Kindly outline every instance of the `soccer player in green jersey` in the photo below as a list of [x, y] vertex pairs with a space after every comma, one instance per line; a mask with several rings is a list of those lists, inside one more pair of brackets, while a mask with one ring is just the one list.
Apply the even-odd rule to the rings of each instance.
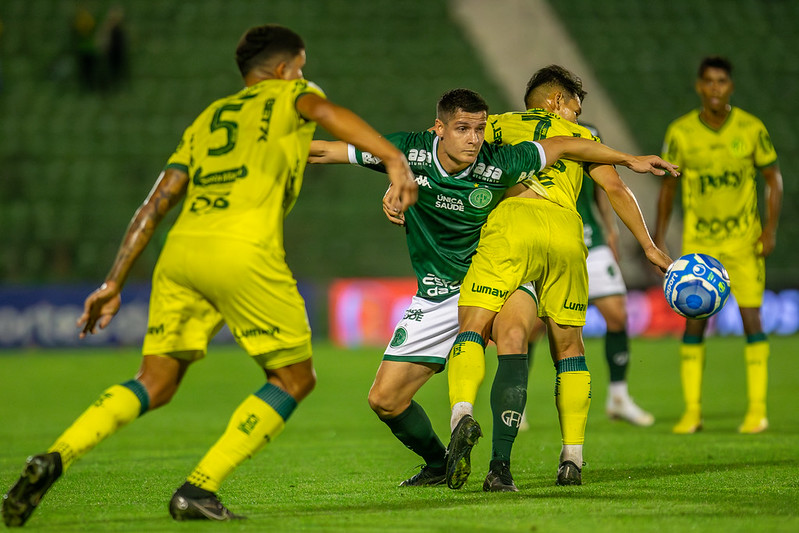
[[[509, 291], [523, 283], [534, 281], [539, 300], [537, 313], [546, 321], [552, 358], [556, 368], [555, 398], [563, 437], [557, 480], [560, 485], [581, 484], [582, 448], [590, 396], [590, 375], [586, 366], [582, 336], [588, 297], [588, 285], [583, 226], [575, 205], [584, 174], [584, 165], [564, 157], [536, 175], [529, 190], [504, 201], [491, 213], [481, 233], [480, 242], [462, 286], [459, 304], [459, 332], [450, 357], [449, 382], [452, 433], [448, 451], [447, 485], [461, 486], [470, 472], [468, 457], [481, 432], [479, 425], [472, 415], [477, 392], [485, 373], [485, 347], [499, 311], [506, 305], [519, 306], [508, 299]], [[543, 142], [561, 135], [570, 135], [599, 146], [589, 131], [577, 124], [584, 93], [581, 80], [565, 69], [555, 65], [537, 71], [528, 84], [525, 96], [526, 112], [491, 116], [486, 138], [497, 144], [512, 144], [532, 141]], [[606, 190], [614, 209], [638, 240], [650, 261], [665, 271], [672, 260], [654, 245], [634, 197], [611, 165], [621, 163], [637, 172], [676, 173], [673, 166], [654, 156], [630, 157], [589, 166], [588, 174]], [[517, 349], [526, 354], [526, 336], [518, 338]], [[546, 107], [558, 109], [558, 113], [548, 112]], [[518, 307], [517, 314], [526, 314], [523, 309]]]
[[190, 126], [142, 206], [135, 213], [105, 282], [85, 300], [84, 312], [78, 320], [81, 338], [107, 326], [120, 307], [120, 292], [132, 266], [166, 213], [183, 199], [183, 209], [170, 232], [154, 272], [148, 328], [143, 347], [143, 362], [135, 378], [107, 389], [44, 453], [29, 458], [20, 478], [3, 498], [2, 515], [7, 526], [23, 526], [50, 486], [78, 459], [107, 437], [140, 416], [169, 402], [190, 365], [204, 356], [211, 337], [227, 322], [237, 341], [265, 372], [266, 384], [247, 397], [234, 412], [225, 431], [170, 499], [169, 512], [175, 520], [206, 519], [224, 521], [236, 518], [216, 497], [222, 481], [238, 466], [278, 436], [297, 405], [316, 385], [311, 356], [311, 335], [304, 304], [284, 257], [283, 222], [299, 194], [311, 139], [317, 122], [332, 134], [382, 158], [395, 192], [398, 210], [414, 201], [417, 188], [404, 155], [355, 114], [328, 101], [319, 88], [301, 76], [306, 59], [304, 40], [286, 27], [269, 25], [249, 29], [237, 44], [236, 59], [246, 88], [211, 104]]
[[[592, 141], [564, 136], [510, 146], [483, 144], [488, 106], [478, 94], [465, 89], [456, 89], [443, 95], [437, 106], [437, 116], [433, 131], [391, 134], [386, 137], [405, 153], [419, 185], [418, 202], [400, 219], [396, 211], [387, 213], [397, 222], [404, 223], [411, 260], [417, 279], [418, 290], [403, 318], [397, 325], [369, 394], [370, 406], [402, 443], [426, 461], [420, 473], [400, 484], [406, 486], [438, 485], [445, 481], [447, 453], [423, 409], [412, 397], [434, 374], [443, 370], [458, 329], [457, 308], [459, 291], [479, 239], [480, 229], [507, 189], [530, 178], [541, 168], [563, 156], [614, 163], [633, 158]], [[492, 391], [492, 408], [501, 415], [505, 413], [508, 424], [495, 424], [495, 453], [483, 488], [487, 491], [516, 491], [509, 469], [510, 452], [526, 397], [527, 357], [505, 352], [499, 339], [498, 348], [502, 378]], [[335, 142], [313, 141], [310, 161], [321, 163], [353, 163], [380, 170], [381, 164], [374, 156]], [[533, 286], [520, 284], [510, 289], [514, 296], [535, 305]], [[648, 165], [659, 157], [641, 158]]]
[[[765, 127], [757, 117], [729, 104], [733, 90], [732, 65], [725, 57], [713, 56], [702, 59], [695, 87], [703, 105], [670, 123], [666, 133], [662, 155], [683, 167], [682, 189], [683, 225], [682, 253], [706, 253], [720, 260], [729, 273], [732, 292], [738, 304], [746, 337], [745, 354], [748, 396], [748, 410], [738, 430], [742, 433], [760, 433], [768, 428], [766, 409], [768, 342], [761, 323], [760, 311], [765, 285], [765, 258], [774, 250], [783, 192], [782, 178], [775, 150]], [[687, 319], [680, 351], [681, 375], [685, 412], [672, 431], [679, 434], [694, 433], [702, 428], [701, 393], [705, 355], [704, 337], [708, 320]], [[662, 182], [657, 208], [655, 239], [660, 246], [664, 244], [677, 186], [677, 180], [666, 177]], [[758, 170], [765, 180], [765, 224], [761, 226], [757, 200], [757, 178]]]

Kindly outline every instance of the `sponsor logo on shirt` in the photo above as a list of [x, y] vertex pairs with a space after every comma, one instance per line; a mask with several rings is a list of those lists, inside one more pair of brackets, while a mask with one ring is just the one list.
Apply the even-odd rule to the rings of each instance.
[[409, 163], [432, 164], [432, 153], [424, 149], [418, 149], [414, 148], [408, 151], [407, 158]]
[[447, 196], [439, 193], [436, 200], [435, 207], [440, 209], [463, 212], [464, 210], [464, 204], [462, 200], [458, 198], [452, 197]]
[[479, 162], [474, 168], [471, 175], [476, 178], [483, 181], [498, 182], [502, 176], [502, 170], [492, 165], [486, 165], [485, 163]]
[[422, 278], [422, 284], [426, 287], [425, 294], [428, 297], [434, 297], [447, 295], [456, 293], [460, 289], [461, 283], [460, 281], [454, 281], [444, 280], [430, 273], [429, 273]]

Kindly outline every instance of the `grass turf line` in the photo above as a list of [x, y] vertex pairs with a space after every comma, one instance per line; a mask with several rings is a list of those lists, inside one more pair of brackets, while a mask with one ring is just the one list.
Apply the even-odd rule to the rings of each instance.
[[[476, 415], [487, 434], [473, 451], [473, 474], [464, 489], [398, 489], [396, 483], [416, 472], [417, 457], [401, 446], [369, 409], [365, 398], [381, 356], [382, 349], [342, 350], [320, 342], [315, 345], [318, 389], [298, 408], [281, 437], [239, 468], [222, 487], [220, 497], [233, 511], [250, 516], [250, 520], [232, 525], [174, 523], [165, 511], [169, 496], [223, 430], [234, 407], [263, 382], [259, 369], [237, 347], [213, 346], [207, 358], [192, 368], [173, 402], [126, 427], [80, 461], [57, 483], [25, 527], [35, 531], [182, 531], [233, 526], [236, 530], [413, 531], [799, 531], [799, 461], [796, 454], [799, 420], [794, 407], [799, 337], [771, 337], [769, 432], [749, 437], [735, 433], [746, 409], [742, 338], [710, 338], [704, 391], [705, 431], [693, 436], [675, 436], [670, 431], [682, 411], [676, 339], [632, 341], [629, 382], [632, 396], [658, 419], [652, 428], [639, 428], [607, 420], [604, 414], [607, 374], [601, 341], [587, 340], [587, 359], [593, 378], [593, 396], [586, 437], [583, 487], [555, 487], [554, 478], [560, 443], [553, 397], [554, 371], [543, 343], [537, 348], [527, 408], [532, 428], [520, 435], [514, 448], [512, 468], [519, 494], [485, 494], [480, 490], [490, 456], [490, 411], [488, 395], [496, 359], [489, 348], [488, 377], [481, 390]], [[42, 451], [106, 386], [131, 378], [139, 364], [138, 350], [6, 350], [0, 357], [0, 491], [4, 492], [15, 480], [27, 455]], [[438, 375], [417, 395], [445, 444], [448, 440], [448, 405], [445, 376]]]

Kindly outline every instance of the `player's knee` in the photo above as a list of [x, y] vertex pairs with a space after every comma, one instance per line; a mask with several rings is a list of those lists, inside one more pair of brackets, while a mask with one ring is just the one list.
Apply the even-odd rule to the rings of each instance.
[[371, 409], [377, 414], [379, 418], [390, 418], [399, 414], [402, 412], [399, 399], [394, 396], [395, 395], [388, 394], [376, 387], [371, 387], [373, 388], [369, 391], [368, 400]]
[[316, 386], [317, 380], [315, 372], [309, 372], [301, 375], [293, 383], [289, 392], [297, 401], [300, 401], [310, 394]]
[[530, 336], [530, 331], [523, 324], [500, 324], [495, 330], [495, 341], [498, 351], [502, 353], [527, 353], [527, 348], [528, 340]]

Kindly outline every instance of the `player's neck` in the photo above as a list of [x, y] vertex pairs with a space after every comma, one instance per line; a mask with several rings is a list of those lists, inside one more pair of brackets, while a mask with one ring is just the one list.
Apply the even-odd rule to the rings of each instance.
[[726, 121], [731, 111], [731, 107], [728, 103], [726, 106], [715, 110], [704, 107], [700, 113], [700, 117], [704, 123], [714, 129], [719, 129]]

